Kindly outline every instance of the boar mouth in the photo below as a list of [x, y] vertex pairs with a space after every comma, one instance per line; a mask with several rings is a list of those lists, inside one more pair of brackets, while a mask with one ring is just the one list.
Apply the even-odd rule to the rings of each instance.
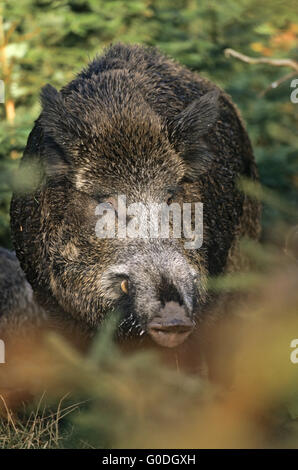
[[153, 341], [159, 345], [165, 347], [170, 348], [174, 348], [182, 344], [190, 335], [194, 328], [194, 323], [189, 320], [185, 320], [182, 322], [178, 320], [172, 320], [166, 323], [154, 321], [148, 325], [148, 333]]

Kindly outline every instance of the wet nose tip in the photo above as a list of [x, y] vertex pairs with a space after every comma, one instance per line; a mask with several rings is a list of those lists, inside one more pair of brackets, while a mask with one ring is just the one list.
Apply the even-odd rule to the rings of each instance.
[[191, 321], [182, 323], [173, 321], [168, 323], [163, 323], [153, 322], [149, 324], [148, 328], [148, 332], [152, 339], [158, 344], [162, 346], [172, 348], [177, 346], [183, 343], [193, 330], [193, 325]]

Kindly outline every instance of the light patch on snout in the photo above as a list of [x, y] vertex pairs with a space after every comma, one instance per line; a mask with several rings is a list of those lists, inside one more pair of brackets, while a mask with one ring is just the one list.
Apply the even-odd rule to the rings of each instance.
[[121, 265], [116, 265], [111, 267], [104, 272], [101, 277], [100, 282], [100, 289], [106, 299], [114, 301], [119, 299], [122, 294], [123, 296], [123, 292], [121, 289], [121, 277], [128, 276], [128, 268], [123, 264], [119, 264]]
[[176, 254], [170, 259], [170, 263], [168, 265], [168, 271], [172, 282], [176, 287], [182, 298], [187, 309], [191, 312], [193, 309], [193, 293], [190, 289], [190, 286], [195, 285], [199, 295], [200, 301], [204, 301], [206, 297], [207, 288], [206, 287], [207, 283], [207, 279], [205, 273], [203, 269], [199, 272], [192, 266], [183, 257], [178, 254]]

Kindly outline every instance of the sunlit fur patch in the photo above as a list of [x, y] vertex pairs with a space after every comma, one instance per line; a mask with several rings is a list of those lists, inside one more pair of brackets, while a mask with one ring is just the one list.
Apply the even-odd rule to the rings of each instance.
[[75, 185], [77, 190], [81, 190], [85, 187], [88, 182], [86, 179], [85, 172], [84, 168], [79, 168], [76, 173], [75, 178]]
[[61, 252], [62, 256], [66, 257], [64, 258], [72, 259], [74, 260], [78, 258], [79, 254], [79, 250], [78, 249], [73, 243], [70, 242], [66, 244], [66, 245]]

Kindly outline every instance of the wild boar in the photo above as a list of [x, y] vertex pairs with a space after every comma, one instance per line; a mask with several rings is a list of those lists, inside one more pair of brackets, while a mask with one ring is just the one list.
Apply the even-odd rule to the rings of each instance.
[[[75, 79], [58, 91], [48, 84], [41, 92], [42, 111], [29, 137], [22, 164], [37, 167], [39, 174], [38, 183], [30, 192], [15, 192], [11, 206], [11, 226], [15, 250], [39, 303], [56, 322], [70, 322], [91, 334], [98, 329], [103, 319], [114, 311], [120, 312], [118, 332], [120, 337], [148, 338], [161, 346], [177, 347], [187, 339], [210, 309], [211, 298], [207, 288], [207, 278], [240, 268], [244, 261], [237, 247], [242, 236], [257, 238], [259, 233], [259, 205], [240, 191], [237, 182], [240, 177], [257, 180], [257, 171], [250, 141], [238, 111], [232, 101], [219, 87], [161, 54], [156, 48], [118, 44], [107, 49], [101, 57], [96, 57]], [[173, 220], [171, 216], [169, 236], [120, 236], [100, 237], [96, 230], [99, 217], [98, 206], [103, 207], [119, 229], [119, 196], [125, 196], [126, 205], [141, 204], [147, 215], [153, 205], [203, 204], [202, 243], [192, 248], [186, 247], [187, 236], [173, 237]], [[139, 228], [145, 226], [144, 212], [139, 221]]]

